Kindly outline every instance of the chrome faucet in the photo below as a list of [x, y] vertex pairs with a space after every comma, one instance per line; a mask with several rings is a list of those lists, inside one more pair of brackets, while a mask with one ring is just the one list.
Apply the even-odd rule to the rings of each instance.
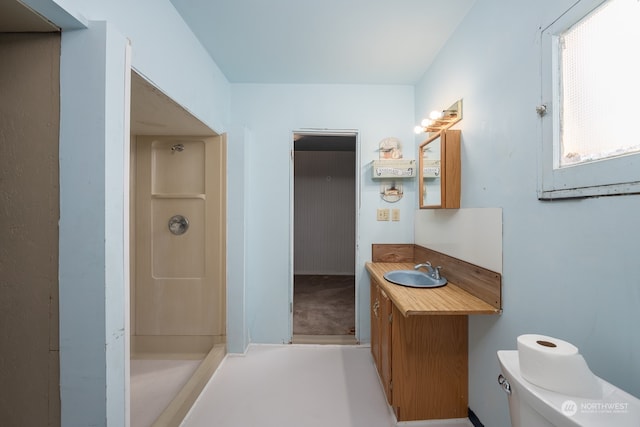
[[427, 269], [428, 270], [428, 274], [436, 280], [440, 280], [441, 279], [440, 270], [443, 268], [440, 266], [432, 267], [432, 265], [428, 260], [427, 262], [415, 265], [413, 269], [417, 270], [423, 267]]
[[427, 269], [430, 274], [433, 273], [433, 269], [431, 264], [428, 260], [427, 262], [415, 265], [413, 269], [417, 270], [423, 267]]

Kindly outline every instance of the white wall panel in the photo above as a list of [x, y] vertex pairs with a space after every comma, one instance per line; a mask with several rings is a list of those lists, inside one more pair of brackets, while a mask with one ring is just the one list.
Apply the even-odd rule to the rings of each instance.
[[436, 209], [422, 210], [416, 211], [415, 222], [415, 243], [420, 245], [502, 274], [502, 208], [470, 208], [446, 210]]

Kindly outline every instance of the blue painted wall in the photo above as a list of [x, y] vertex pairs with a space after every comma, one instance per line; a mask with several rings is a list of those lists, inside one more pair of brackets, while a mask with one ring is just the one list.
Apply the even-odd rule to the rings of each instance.
[[233, 353], [243, 353], [249, 343], [249, 333], [246, 320], [246, 282], [247, 278], [246, 261], [248, 243], [247, 226], [247, 189], [249, 180], [248, 171], [246, 167], [248, 152], [247, 148], [251, 140], [251, 134], [247, 129], [240, 126], [232, 126], [228, 134], [227, 155], [228, 159], [227, 172], [227, 287], [227, 351]]
[[[364, 343], [369, 341], [369, 285], [363, 262], [370, 260], [370, 250], [372, 242], [411, 242], [413, 238], [413, 213], [415, 209], [415, 182], [405, 185], [405, 198], [392, 205], [381, 200], [378, 183], [371, 178], [370, 162], [378, 157], [378, 143], [385, 137], [397, 137], [403, 142], [406, 158], [415, 158], [415, 147], [413, 133], [413, 86], [309, 85], [276, 85], [234, 84], [232, 88], [232, 117], [250, 130], [252, 137], [246, 147], [248, 179], [246, 188], [247, 254], [245, 275], [247, 279], [247, 319], [251, 342], [266, 343], [288, 342], [291, 337], [289, 307], [292, 273], [290, 260], [291, 224], [291, 202], [290, 190], [292, 131], [310, 128], [321, 129], [356, 129], [359, 135], [360, 165], [360, 215], [358, 219], [359, 251], [356, 258], [357, 308], [357, 332]], [[401, 208], [401, 222], [376, 222], [376, 210], [379, 206]]]
[[126, 303], [125, 255], [129, 240], [125, 235], [124, 198], [125, 181], [126, 125], [123, 110], [127, 96], [125, 82], [125, 51], [128, 40], [104, 22], [90, 22], [88, 30], [63, 32], [61, 53], [60, 158], [59, 284], [60, 316], [60, 376], [61, 416], [63, 425], [104, 425], [108, 420], [111, 425], [123, 424], [125, 419], [125, 389], [127, 368], [125, 323]]
[[503, 314], [498, 317], [470, 316], [470, 406], [486, 426], [509, 426], [507, 398], [495, 383], [499, 370], [495, 352], [500, 349], [515, 349], [517, 336], [526, 333], [539, 333], [561, 338], [577, 345], [596, 374], [640, 397], [640, 338], [636, 325], [640, 324], [640, 271], [637, 266], [640, 241], [638, 218], [640, 199], [638, 195], [567, 201], [543, 202], [536, 198], [538, 166], [536, 161], [542, 126], [534, 108], [540, 103], [540, 31], [572, 5], [574, 0], [529, 2], [488, 0], [477, 2], [416, 88], [416, 116], [420, 117], [435, 107], [448, 105], [455, 99], [464, 98], [464, 120], [458, 125], [462, 132], [462, 207], [503, 207]]

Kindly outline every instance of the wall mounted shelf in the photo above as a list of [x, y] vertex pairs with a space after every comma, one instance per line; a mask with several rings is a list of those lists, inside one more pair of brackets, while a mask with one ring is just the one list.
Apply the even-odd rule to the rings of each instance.
[[416, 160], [411, 160], [397, 159], [389, 160], [382, 159], [372, 161], [372, 170], [373, 178], [378, 179], [412, 178], [416, 176]]

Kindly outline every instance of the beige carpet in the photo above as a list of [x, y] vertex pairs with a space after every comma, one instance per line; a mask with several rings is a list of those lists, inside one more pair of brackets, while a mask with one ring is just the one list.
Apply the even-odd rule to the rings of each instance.
[[355, 335], [355, 277], [338, 275], [294, 275], [294, 307], [293, 335]]

